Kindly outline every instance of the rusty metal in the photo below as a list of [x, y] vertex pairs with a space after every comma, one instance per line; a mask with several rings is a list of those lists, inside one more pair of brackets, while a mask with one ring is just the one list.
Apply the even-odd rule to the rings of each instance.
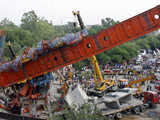
[[[54, 71], [65, 66], [85, 59], [105, 51], [129, 41], [137, 38], [151, 32], [159, 29], [160, 27], [160, 6], [156, 6], [156, 7], [149, 10], [145, 12], [133, 17], [107, 29], [105, 29], [95, 35], [85, 37], [78, 45], [72, 46], [68, 46], [60, 48], [55, 49], [51, 51], [47, 54], [38, 58], [37, 60], [33, 60], [28, 62], [24, 64], [24, 69], [28, 77], [29, 77], [33, 78], [41, 75], [45, 72], [47, 72]], [[2, 87], [6, 87], [27, 79], [25, 75], [24, 76], [24, 72], [20, 67], [18, 71], [16, 71], [12, 70], [0, 72], [0, 86]]]

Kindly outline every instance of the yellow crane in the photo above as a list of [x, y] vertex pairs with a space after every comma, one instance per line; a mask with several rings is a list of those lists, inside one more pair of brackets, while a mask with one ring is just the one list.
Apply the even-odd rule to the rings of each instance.
[[110, 80], [104, 80], [99, 66], [98, 63], [98, 62], [95, 56], [92, 56], [91, 59], [92, 64], [94, 67], [94, 79], [96, 90], [103, 91], [115, 85], [115, 81], [114, 80], [108, 81]]
[[[100, 68], [98, 64], [98, 62], [95, 56], [92, 56], [91, 59], [91, 61], [94, 67], [94, 73], [95, 71], [94, 75], [94, 79], [96, 90], [101, 91], [103, 91], [111, 87], [115, 84], [114, 80], [111, 81], [111, 82], [107, 80], [104, 80], [102, 76], [102, 74]], [[81, 28], [83, 30], [85, 27], [81, 17], [79, 11], [75, 12], [73, 12], [73, 15], [78, 18], [78, 21]]]
[[137, 88], [138, 88], [137, 94], [138, 93], [142, 93], [141, 83], [147, 81], [151, 80], [155, 80], [156, 78], [156, 76], [154, 75], [150, 75], [150, 76], [143, 78], [137, 79], [139, 80], [129, 81], [129, 82], [127, 86], [128, 87], [133, 87], [133, 85], [138, 84]]

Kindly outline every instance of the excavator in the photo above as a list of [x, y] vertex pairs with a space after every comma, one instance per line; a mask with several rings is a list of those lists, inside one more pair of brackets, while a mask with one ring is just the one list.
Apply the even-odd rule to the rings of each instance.
[[[63, 67], [91, 57], [94, 55], [98, 54], [110, 49], [127, 42], [133, 40], [146, 34], [159, 29], [160, 27], [160, 6], [156, 6], [156, 7], [135, 16], [117, 24], [113, 26], [102, 30], [94, 35], [88, 36], [84, 27], [81, 17], [78, 17], [80, 23], [81, 31], [74, 34], [68, 34], [65, 36], [54, 40], [48, 41], [43, 41], [38, 44], [37, 48], [29, 48], [24, 50], [23, 54], [8, 62], [5, 62], [0, 65], [0, 85], [3, 96], [9, 96], [5, 101], [7, 103], [2, 105], [4, 106], [0, 108], [6, 108], [10, 114], [6, 113], [0, 113], [0, 117], [7, 117], [19, 119], [18, 118], [17, 114], [21, 115], [20, 112], [23, 104], [24, 106], [23, 100], [27, 99], [30, 104], [26, 105], [26, 107], [30, 105], [36, 101], [36, 99], [33, 100], [33, 93], [39, 93], [44, 91], [39, 88], [45, 87], [46, 91], [49, 86], [49, 80], [44, 80], [44, 74], [46, 75], [53, 71]], [[26, 93], [23, 97], [20, 93], [21, 88], [29, 88]], [[41, 110], [45, 108], [41, 104], [38, 108]], [[26, 81], [23, 83], [18, 85], [21, 81]], [[16, 112], [17, 108], [19, 109], [18, 113]], [[44, 99], [44, 97], [38, 96]]]

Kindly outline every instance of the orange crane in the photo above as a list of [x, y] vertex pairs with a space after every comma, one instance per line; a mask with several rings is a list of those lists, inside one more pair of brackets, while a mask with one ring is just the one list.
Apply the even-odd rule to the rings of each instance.
[[[17, 70], [12, 69], [0, 71], [0, 87], [7, 87], [15, 84], [22, 81], [31, 79], [39, 76], [47, 72], [51, 72], [68, 65], [83, 60], [87, 58], [105, 51], [129, 41], [137, 38], [151, 32], [159, 29], [160, 27], [160, 6], [157, 6], [153, 8], [140, 14], [113, 26], [109, 28], [105, 29], [101, 31], [95, 35], [83, 37], [80, 41], [76, 42], [74, 42], [68, 45], [64, 45], [60, 47], [52, 48], [44, 46], [48, 51], [48, 52], [44, 54], [39, 56], [36, 60], [32, 59], [23, 63], [22, 64], [21, 66], [17, 66]], [[14, 61], [10, 61], [11, 63]]]

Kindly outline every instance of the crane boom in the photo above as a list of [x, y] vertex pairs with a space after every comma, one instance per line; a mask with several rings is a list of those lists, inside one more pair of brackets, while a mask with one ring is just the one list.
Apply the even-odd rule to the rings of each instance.
[[141, 87], [141, 83], [147, 81], [151, 81], [156, 79], [156, 76], [154, 75], [150, 75], [152, 76], [148, 76], [145, 78], [141, 78], [137, 80], [131, 81], [129, 81], [128, 85], [125, 87], [133, 87], [134, 84], [138, 84], [137, 89], [138, 87], [138, 91], [136, 92], [141, 93], [143, 92], [143, 91]]
[[145, 12], [131, 18], [113, 26], [109, 28], [103, 30], [96, 34], [97, 35], [88, 36], [84, 38], [77, 44], [72, 45], [54, 49], [45, 55], [41, 56], [36, 60], [32, 60], [27, 62], [23, 64], [23, 67], [19, 67], [18, 71], [11, 70], [7, 71], [8, 70], [0, 72], [0, 87], [6, 87], [27, 79], [36, 77], [42, 75], [43, 73], [53, 71], [63, 67], [70, 64], [75, 63], [82, 60], [110, 49], [114, 47], [122, 44], [126, 42], [137, 38], [151, 32], [159, 29], [160, 27], [160, 6], [157, 6]]
[[[95, 85], [96, 89], [103, 90], [101, 91], [105, 90], [106, 86], [107, 87], [105, 83], [104, 85], [105, 81], [104, 82], [103, 78], [100, 68], [98, 64], [98, 62], [95, 55], [94, 55], [90, 58], [91, 60], [91, 62], [94, 68], [94, 79], [95, 83], [96, 87]], [[79, 24], [81, 28], [82, 31], [85, 27], [84, 24], [80, 15], [80, 13], [78, 10], [77, 12], [73, 12], [74, 16], [76, 16], [78, 19]], [[104, 86], [101, 86], [102, 85]]]
[[100, 70], [100, 66], [99, 68], [98, 62], [95, 56], [92, 56], [91, 59], [91, 61], [94, 67], [96, 77], [97, 76], [98, 76], [98, 80], [99, 78], [98, 82], [96, 78], [95, 79], [96, 87], [99, 86], [100, 83], [104, 82], [101, 71]]
[[145, 78], [141, 78], [137, 80], [131, 81], [129, 83], [127, 87], [131, 87], [135, 84], [138, 84], [146, 81], [155, 80], [157, 78], [153, 75], [152, 75], [150, 76], [149, 76]]

